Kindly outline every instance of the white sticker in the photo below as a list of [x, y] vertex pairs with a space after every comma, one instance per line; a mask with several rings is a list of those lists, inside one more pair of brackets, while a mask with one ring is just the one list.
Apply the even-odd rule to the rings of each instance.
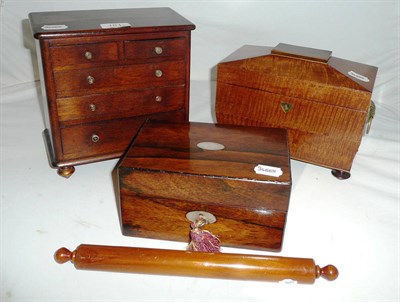
[[370, 81], [368, 77], [364, 76], [353, 71], [349, 71], [348, 74], [349, 75], [352, 77], [356, 78], [357, 79], [364, 82], [368, 82]]
[[285, 279], [278, 282], [281, 284], [286, 284], [290, 285], [293, 284], [297, 284], [297, 281], [295, 280], [289, 279]]
[[105, 29], [120, 28], [127, 27], [131, 27], [131, 24], [127, 23], [107, 23], [105, 24], [100, 24], [101, 28]]
[[254, 169], [254, 172], [255, 170], [256, 174], [260, 174], [269, 176], [278, 177], [282, 175], [283, 173], [281, 168], [274, 167], [265, 165], [258, 164]]
[[43, 25], [41, 28], [44, 30], [59, 30], [66, 29], [69, 27], [66, 25]]

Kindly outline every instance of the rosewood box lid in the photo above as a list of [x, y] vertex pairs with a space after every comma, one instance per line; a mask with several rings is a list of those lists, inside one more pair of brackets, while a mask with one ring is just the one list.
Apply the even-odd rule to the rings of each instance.
[[52, 37], [57, 38], [57, 34], [61, 33], [64, 35], [69, 34], [72, 36], [94, 35], [97, 33], [109, 32], [111, 34], [117, 34], [138, 33], [189, 30], [195, 29], [195, 25], [171, 9], [166, 7], [162, 8], [146, 8], [124, 9], [88, 10], [64, 11], [32, 12], [29, 16], [34, 37], [38, 39], [42, 37]]
[[[265, 128], [233, 126], [191, 122], [183, 124], [148, 122], [142, 128], [123, 159], [121, 166], [138, 169], [153, 170], [174, 173], [185, 173], [195, 175], [201, 175], [209, 177], [224, 177], [258, 181], [290, 184], [291, 178], [288, 147], [286, 130]], [[265, 170], [277, 168], [276, 172], [261, 171], [264, 166]], [[256, 172], [255, 168], [261, 170]]]

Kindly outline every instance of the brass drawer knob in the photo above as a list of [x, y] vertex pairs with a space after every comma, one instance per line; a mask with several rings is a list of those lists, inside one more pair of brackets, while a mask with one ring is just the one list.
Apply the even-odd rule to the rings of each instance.
[[92, 53], [90, 51], [86, 51], [84, 55], [87, 60], [91, 60], [93, 57]]
[[87, 79], [87, 83], [90, 85], [94, 84], [95, 80], [95, 78], [91, 76], [88, 76]]
[[158, 77], [162, 77], [163, 73], [161, 70], [156, 70], [155, 72], [155, 76]]
[[89, 107], [91, 111], [95, 111], [96, 109], [96, 105], [92, 104], [90, 104]]
[[155, 99], [156, 102], [161, 102], [162, 101], [162, 97], [160, 96], [156, 96]]
[[97, 143], [100, 139], [98, 135], [94, 134], [91, 136], [91, 138], [92, 142]]
[[162, 54], [163, 50], [163, 48], [158, 46], [154, 48], [154, 52], [158, 55]]

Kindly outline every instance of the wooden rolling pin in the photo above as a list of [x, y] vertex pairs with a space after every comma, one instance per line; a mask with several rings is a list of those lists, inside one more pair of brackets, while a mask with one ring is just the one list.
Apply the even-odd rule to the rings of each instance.
[[55, 252], [55, 261], [61, 264], [70, 261], [74, 264], [76, 269], [93, 270], [168, 275], [249, 280], [280, 282], [293, 282], [311, 284], [320, 276], [331, 281], [337, 279], [338, 271], [334, 265], [328, 265], [322, 268], [315, 264], [313, 259], [270, 256], [262, 256], [242, 254], [196, 252], [158, 249], [91, 245], [81, 244], [76, 250], [72, 252], [65, 248], [61, 248]]

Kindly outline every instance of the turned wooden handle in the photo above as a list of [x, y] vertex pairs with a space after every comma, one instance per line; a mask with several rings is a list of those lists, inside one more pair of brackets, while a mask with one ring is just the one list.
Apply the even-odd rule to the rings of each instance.
[[92, 270], [98, 270], [136, 273], [201, 277], [280, 282], [293, 281], [300, 283], [311, 284], [320, 276], [331, 281], [337, 279], [338, 271], [335, 266], [329, 265], [322, 268], [315, 264], [314, 259], [250, 255], [245, 254], [213, 253], [183, 251], [126, 247], [91, 245], [81, 244], [76, 250], [72, 252], [65, 248], [61, 248], [55, 252], [55, 259], [59, 264], [71, 261], [77, 269]]

